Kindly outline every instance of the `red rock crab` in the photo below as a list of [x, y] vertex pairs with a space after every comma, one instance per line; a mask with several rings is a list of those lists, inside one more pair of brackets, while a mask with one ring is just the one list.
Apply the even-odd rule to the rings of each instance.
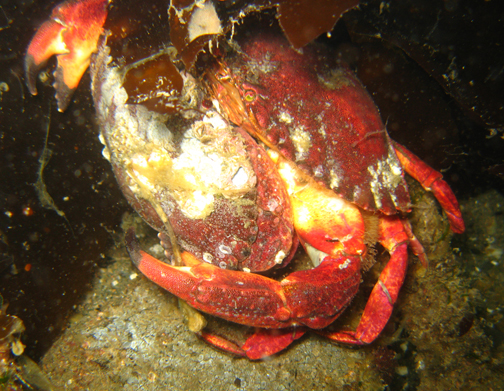
[[[91, 64], [92, 88], [106, 158], [110, 161], [125, 196], [146, 221], [158, 231], [176, 261], [174, 265], [165, 264], [142, 251], [131, 230], [125, 238], [131, 258], [142, 274], [196, 308], [227, 320], [259, 328], [242, 347], [200, 330], [201, 337], [223, 350], [254, 359], [277, 353], [311, 328], [335, 341], [358, 345], [372, 342], [384, 330], [405, 277], [409, 246], [425, 265], [426, 261], [421, 244], [414, 238], [405, 215], [411, 207], [403, 169], [434, 194], [447, 213], [453, 232], [463, 232], [464, 226], [456, 199], [441, 175], [389, 138], [374, 103], [355, 76], [343, 65], [335, 63], [330, 49], [313, 46], [304, 47], [301, 55], [278, 35], [255, 34], [212, 49], [213, 36], [222, 33], [220, 24], [192, 37], [181, 52], [176, 43], [174, 7], [169, 10], [173, 46], [137, 57], [116, 53], [118, 33], [110, 32], [103, 36]], [[64, 14], [65, 6], [58, 8], [50, 28], [41, 28], [28, 49], [26, 66], [31, 92], [35, 91], [33, 75], [49, 55], [59, 53], [57, 74], [60, 108], [65, 109], [72, 86], [62, 76], [70, 67], [63, 56], [74, 56], [81, 44], [69, 38], [69, 25], [76, 25], [76, 36], [85, 36], [86, 53], [97, 44], [106, 12], [106, 1], [88, 0], [69, 3], [93, 7], [91, 21], [76, 13]], [[368, 255], [367, 245], [378, 242], [390, 252], [390, 258], [371, 294], [356, 331], [323, 332], [351, 302], [360, 285], [362, 262]], [[311, 270], [296, 271], [279, 282], [258, 273], [289, 264], [300, 241], [315, 265]], [[204, 11], [204, 21], [217, 17], [216, 6], [210, 0], [191, 10], [189, 21]], [[207, 55], [192, 68], [200, 50], [210, 43]], [[60, 13], [67, 19], [59, 23]]]

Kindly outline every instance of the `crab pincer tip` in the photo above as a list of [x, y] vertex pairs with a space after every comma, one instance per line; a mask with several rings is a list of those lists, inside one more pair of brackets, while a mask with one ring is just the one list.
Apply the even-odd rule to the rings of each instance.
[[55, 79], [53, 86], [56, 91], [56, 95], [55, 95], [59, 112], [64, 112], [70, 103], [71, 103], [73, 94], [76, 88], [70, 88], [64, 81], [64, 74], [63, 76], [64, 71], [59, 64], [54, 73]]
[[25, 70], [26, 83], [29, 91], [32, 95], [37, 95], [36, 83], [36, 79], [38, 72], [38, 68], [32, 55], [27, 54], [25, 58], [24, 68]]
[[64, 29], [63, 25], [53, 20], [48, 20], [41, 25], [32, 39], [27, 50], [25, 57], [24, 67], [27, 85], [30, 92], [33, 96], [37, 94], [36, 83], [36, 79], [40, 69], [44, 67], [50, 57], [60, 54], [67, 53], [68, 51], [63, 40], [62, 33]]

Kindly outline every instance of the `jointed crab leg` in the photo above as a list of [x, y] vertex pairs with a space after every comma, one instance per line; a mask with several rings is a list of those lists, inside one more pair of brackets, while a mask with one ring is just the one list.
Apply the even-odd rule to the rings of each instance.
[[48, 59], [54, 55], [70, 53], [63, 41], [62, 32], [65, 26], [51, 19], [42, 24], [31, 41], [26, 54], [25, 61], [26, 80], [29, 91], [33, 95], [37, 95], [36, 82], [36, 77], [40, 68], [44, 66]]
[[241, 346], [223, 337], [202, 331], [197, 335], [213, 346], [221, 350], [238, 356], [245, 357], [254, 360], [263, 359], [281, 351], [287, 347], [293, 342], [303, 336], [309, 330], [305, 327], [291, 327], [282, 329], [264, 329], [258, 328], [253, 335], [249, 337], [245, 343]]
[[432, 192], [446, 213], [449, 220], [452, 231], [456, 233], [463, 233], [465, 229], [464, 221], [456, 198], [448, 184], [442, 178], [442, 174], [432, 168], [399, 143], [392, 141], [396, 154], [402, 165], [405, 171], [421, 184], [425, 189]]
[[382, 217], [380, 221], [379, 229], [380, 233], [379, 241], [390, 253], [390, 259], [381, 273], [378, 281], [374, 287], [367, 303], [356, 331], [320, 332], [319, 333], [337, 342], [359, 345], [368, 344], [375, 340], [387, 323], [391, 315], [406, 273], [408, 260], [408, 254], [407, 247], [410, 240], [409, 236], [403, 225], [403, 223], [398, 217]]

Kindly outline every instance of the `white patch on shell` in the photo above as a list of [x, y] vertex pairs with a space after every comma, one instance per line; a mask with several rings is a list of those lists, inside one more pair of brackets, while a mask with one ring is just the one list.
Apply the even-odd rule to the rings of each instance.
[[219, 34], [221, 31], [221, 24], [212, 1], [206, 1], [202, 4], [198, 4], [192, 14], [188, 27], [189, 42], [203, 35], [214, 34]]
[[338, 268], [341, 270], [345, 269], [350, 265], [351, 261], [350, 259], [346, 259], [344, 263], [339, 265]]
[[352, 80], [348, 77], [347, 72], [344, 68], [338, 67], [334, 69], [331, 69], [330, 73], [320, 74], [316, 75], [320, 84], [326, 88], [331, 90], [335, 90], [345, 86], [352, 85]]
[[180, 197], [176, 198], [178, 205], [183, 213], [188, 217], [194, 219], [202, 218], [208, 214], [208, 210], [213, 211], [214, 196], [212, 194], [204, 193], [200, 190], [196, 190], [189, 194], [184, 194], [184, 197]]
[[340, 176], [339, 170], [337, 168], [333, 167], [330, 171], [330, 181], [329, 185], [332, 190], [334, 190], [338, 189], [341, 177]]
[[304, 126], [298, 126], [290, 131], [291, 139], [296, 150], [296, 161], [303, 160], [306, 158], [310, 148], [312, 146], [309, 132], [305, 131]]
[[316, 249], [312, 246], [307, 243], [305, 243], [305, 245], [306, 251], [311, 260], [314, 267], [315, 267], [319, 266], [328, 254]]
[[150, 121], [147, 125], [146, 132], [146, 136], [149, 141], [160, 147], [164, 150], [171, 150], [173, 141], [173, 135], [162, 122], [156, 121]]
[[324, 171], [324, 167], [322, 165], [318, 165], [318, 166], [314, 168], [313, 173], [315, 177], [319, 178], [323, 177]]
[[180, 145], [181, 154], [172, 160], [171, 174], [181, 191], [179, 192], [174, 191], [174, 196], [183, 213], [190, 218], [206, 218], [213, 210], [214, 194], [221, 194], [227, 197], [240, 197], [255, 187], [256, 179], [252, 166], [246, 157], [237, 153], [233, 156], [225, 152], [226, 148], [244, 148], [239, 145], [231, 145], [232, 138], [222, 139], [221, 134], [227, 135], [225, 129], [230, 126], [218, 113], [209, 111], [202, 121], [197, 121], [186, 133]]
[[102, 151], [102, 155], [106, 160], [110, 161], [111, 156], [108, 147], [104, 147]]
[[228, 124], [221, 115], [211, 111], [208, 111], [207, 115], [204, 117], [203, 122], [205, 122], [217, 129], [220, 128], [225, 128], [229, 125]]
[[282, 122], [288, 125], [292, 123], [293, 121], [293, 119], [291, 115], [286, 111], [280, 111], [278, 118], [280, 122]]
[[198, 185], [199, 188], [208, 189], [216, 188], [224, 190], [247, 192], [255, 185], [253, 175], [249, 175], [249, 172], [253, 171], [251, 167], [245, 167], [219, 151], [214, 150], [205, 147], [205, 142], [199, 139], [196, 134], [201, 133], [202, 129], [206, 129], [211, 138], [213, 134], [218, 134], [218, 129], [223, 129], [229, 126], [219, 114], [210, 112], [202, 120], [195, 123], [192, 127], [186, 134], [180, 146], [182, 152], [177, 158], [173, 159], [173, 169], [192, 173], [194, 178], [191, 182]]
[[106, 142], [104, 137], [102, 133], [100, 132], [98, 137], [101, 144], [106, 145]]
[[233, 182], [234, 186], [238, 188], [243, 186], [247, 183], [248, 179], [248, 176], [246, 172], [243, 168], [244, 167], [239, 167], [237, 172], [235, 174], [232, 179], [232, 184]]
[[223, 244], [221, 244], [218, 248], [218, 250], [222, 253], [227, 255], [232, 254], [232, 249], [230, 247]]
[[281, 250], [276, 254], [274, 262], [277, 264], [281, 264], [286, 256], [285, 252]]
[[397, 186], [401, 184], [403, 180], [403, 173], [402, 168], [391, 146], [389, 146], [388, 155], [386, 159], [377, 161], [374, 165], [368, 166], [368, 171], [372, 178], [370, 185], [371, 191], [373, 195], [376, 206], [379, 210], [382, 206], [382, 202], [381, 199], [388, 194], [396, 207], [398, 205], [395, 193]]
[[319, 130], [318, 128], [318, 132], [324, 139], [326, 136], [326, 124], [324, 123], [323, 122], [320, 126]]
[[[280, 174], [286, 186], [286, 189], [289, 195], [292, 195], [295, 190], [296, 190], [297, 186], [296, 172], [287, 164], [280, 163], [278, 166], [278, 171]], [[269, 149], [268, 153], [271, 157], [274, 154]]]
[[103, 157], [107, 160], [110, 161], [110, 152], [106, 143], [106, 141], [102, 133], [100, 132], [98, 137], [100, 142], [104, 145], [102, 152]]
[[214, 258], [212, 254], [208, 253], [204, 252], [206, 253], [203, 253], [203, 260], [208, 263], [212, 263], [213, 259]]
[[270, 198], [267, 203], [267, 207], [269, 211], [274, 212], [275, 212], [279, 205], [279, 203], [277, 199], [275, 198]]

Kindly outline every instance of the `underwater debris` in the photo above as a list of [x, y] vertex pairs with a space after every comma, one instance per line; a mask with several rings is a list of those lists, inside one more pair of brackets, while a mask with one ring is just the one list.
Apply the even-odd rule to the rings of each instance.
[[71, 226], [64, 212], [58, 208], [50, 194], [48, 193], [46, 185], [43, 178], [43, 172], [49, 161], [53, 152], [48, 148], [48, 141], [50, 126], [50, 110], [48, 114], [46, 134], [43, 151], [42, 152], [39, 159], [39, 168], [37, 176], [37, 181], [33, 184], [36, 190], [40, 203], [44, 208], [52, 210], [56, 212], [60, 216], [64, 219], [69, 228], [73, 236], [75, 236]]
[[7, 315], [6, 311], [8, 304], [3, 304], [3, 298], [0, 294], [0, 388], [3, 390], [23, 390], [27, 389], [50, 390], [54, 389], [47, 377], [35, 362], [23, 354], [25, 346], [20, 339], [20, 335], [25, 329], [24, 323], [19, 317], [12, 315]]

